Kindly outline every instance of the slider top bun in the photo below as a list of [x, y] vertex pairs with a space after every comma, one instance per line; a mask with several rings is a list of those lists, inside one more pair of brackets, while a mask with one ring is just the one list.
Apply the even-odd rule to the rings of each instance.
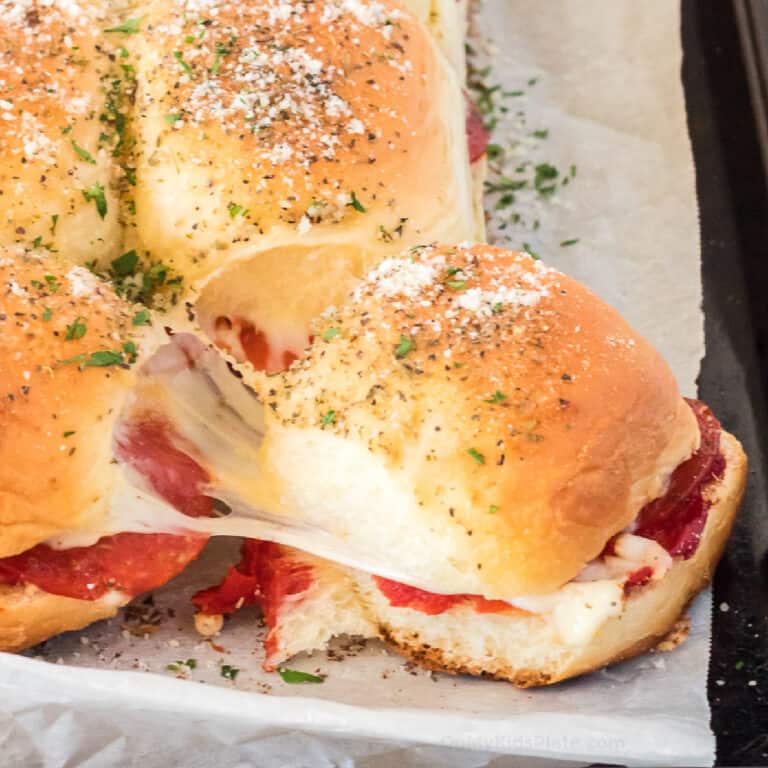
[[81, 263], [102, 259], [119, 248], [118, 206], [112, 184], [117, 168], [112, 154], [118, 142], [113, 123], [116, 97], [109, 72], [114, 68], [105, 52], [102, 30], [110, 27], [109, 3], [89, 0], [56, 3], [27, 0], [3, 0], [0, 4], [0, 152], [0, 235], [4, 244], [51, 244], [65, 257]]
[[472, 593], [498, 599], [553, 591], [572, 578], [601, 551], [609, 538], [629, 525], [644, 503], [663, 494], [670, 473], [698, 447], [699, 433], [694, 416], [680, 396], [671, 371], [657, 353], [613, 310], [578, 282], [526, 256], [485, 245], [420, 247], [376, 267], [347, 303], [317, 326], [314, 346], [283, 376], [262, 379], [268, 424], [263, 461], [287, 514], [297, 510], [304, 521], [329, 529], [372, 559], [387, 557], [418, 586], [443, 593]]
[[139, 327], [133, 325], [135, 311], [118, 299], [109, 287], [82, 267], [66, 265], [49, 255], [45, 257], [0, 250], [0, 532], [0, 558], [18, 553], [62, 531], [75, 529], [105, 514], [115, 469], [110, 462], [113, 425], [132, 380], [132, 340]]
[[193, 281], [235, 258], [286, 245], [351, 244], [364, 253], [397, 251], [407, 244], [437, 237], [465, 237], [478, 229], [473, 216], [462, 97], [459, 84], [428, 32], [403, 6], [391, 0], [317, 0], [313, 2], [209, 2], [156, 0], [141, 21], [141, 32], [129, 40], [137, 75], [135, 126], [137, 143], [136, 234], [141, 244]]

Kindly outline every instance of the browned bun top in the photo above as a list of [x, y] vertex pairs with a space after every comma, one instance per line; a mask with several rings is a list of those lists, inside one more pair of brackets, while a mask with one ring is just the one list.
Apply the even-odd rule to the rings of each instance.
[[110, 289], [82, 267], [69, 267], [50, 257], [43, 259], [6, 250], [0, 252], [0, 533], [0, 557], [18, 553], [61, 531], [77, 527], [79, 522], [105, 513], [105, 498], [112, 484], [111, 447], [112, 426], [132, 379], [131, 361], [135, 361], [133, 313]]
[[[486, 245], [419, 247], [399, 258], [386, 260], [368, 276], [351, 300], [316, 326], [316, 341], [304, 360], [296, 363], [279, 386], [277, 377], [267, 380], [265, 398], [283, 428], [327, 432], [388, 467], [392, 487], [407, 487], [415, 500], [399, 556], [402, 563], [410, 541], [441, 540], [440, 550], [475, 580], [483, 594], [500, 597], [548, 592], [564, 584], [603, 549], [607, 539], [627, 526], [645, 502], [661, 494], [672, 470], [698, 446], [699, 434], [695, 419], [679, 394], [673, 375], [658, 354], [613, 310], [582, 285], [525, 254], [508, 252]], [[307, 473], [324, 471], [315, 465]]]
[[66, 257], [82, 263], [107, 256], [119, 247], [118, 209], [113, 184], [117, 171], [117, 162], [113, 155], [120, 140], [115, 125], [118, 118], [120, 79], [113, 81], [112, 70], [120, 71], [105, 53], [104, 29], [110, 27], [109, 4], [103, 0], [68, 0], [64, 2], [45, 2], [41, 0], [0, 0], [0, 235], [4, 244], [17, 243], [26, 247], [47, 245]]
[[[136, 117], [138, 144], [137, 231], [144, 244], [160, 257], [182, 263], [186, 275], [201, 275], [221, 260], [228, 249], [251, 250], [317, 237], [317, 229], [361, 233], [352, 237], [366, 247], [411, 241], [438, 231], [452, 232], [472, 217], [460, 90], [425, 28], [394, 0], [317, 0], [313, 2], [239, 2], [220, 0], [159, 0], [153, 3], [134, 42], [138, 81]], [[278, 231], [287, 233], [282, 239], [270, 239]]]

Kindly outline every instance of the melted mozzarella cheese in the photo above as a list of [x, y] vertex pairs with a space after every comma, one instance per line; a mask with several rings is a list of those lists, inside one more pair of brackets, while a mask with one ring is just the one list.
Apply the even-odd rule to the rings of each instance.
[[[392, 564], [391, 552], [397, 552], [397, 545], [377, 539], [377, 549], [364, 548], [354, 541], [354, 520], [347, 521], [348, 530], [326, 527], [331, 516], [321, 502], [334, 504], [345, 493], [358, 493], [361, 473], [371, 475], [372, 467], [356, 466], [357, 454], [336, 463], [344, 468], [337, 480], [342, 484], [331, 493], [318, 494], [318, 487], [298, 490], [316, 495], [318, 514], [310, 518], [292, 519], [290, 507], [271, 514], [274, 489], [265, 488], [266, 479], [259, 474], [261, 445], [264, 432], [263, 404], [230, 373], [220, 355], [193, 341], [177, 337], [154, 357], [126, 415], [127, 419], [157, 412], [170, 421], [176, 435], [195, 448], [195, 459], [210, 473], [211, 484], [201, 491], [226, 503], [232, 512], [225, 517], [193, 518], [179, 512], [150, 489], [145, 479], [129, 466], [119, 465], [108, 517], [96, 530], [82, 530], [58, 536], [46, 543], [58, 548], [90, 545], [106, 535], [122, 532], [228, 535], [274, 541], [356, 569], [439, 593], [441, 584], [425, 583], [401, 563]], [[625, 532], [614, 541], [614, 554], [590, 562], [570, 583], [547, 595], [513, 597], [507, 602], [532, 613], [550, 615], [563, 642], [578, 645], [588, 642], [608, 619], [620, 615], [625, 604], [624, 585], [630, 574], [645, 566], [651, 566], [653, 581], [662, 578], [673, 564], [670, 555], [656, 542]], [[367, 495], [363, 503], [382, 503], [384, 521], [397, 510], [408, 517], [407, 498], [398, 496], [392, 483], [386, 477], [374, 499]], [[320, 473], [319, 481], [326, 490], [335, 481], [330, 470]], [[314, 450], [315, 455], [331, 454], [337, 457], [342, 445], [332, 451]], [[300, 445], [287, 454], [303, 455]], [[306, 502], [302, 508], [314, 508]]]
[[582, 645], [592, 639], [607, 620], [622, 613], [625, 599], [622, 579], [578, 583], [572, 582], [553, 593], [541, 596], [516, 598], [509, 601], [512, 605], [534, 613], [551, 614], [558, 634], [563, 642], [572, 645]]

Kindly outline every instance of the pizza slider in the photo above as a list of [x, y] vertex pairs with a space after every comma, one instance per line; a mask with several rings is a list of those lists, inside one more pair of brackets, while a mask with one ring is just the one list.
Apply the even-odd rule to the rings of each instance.
[[[527, 256], [483, 245], [423, 247], [379, 265], [346, 303], [316, 324], [316, 342], [286, 374], [263, 379], [261, 395], [267, 406], [259, 473], [282, 515], [316, 526], [318, 537], [305, 549], [255, 545], [222, 586], [197, 598], [203, 618], [227, 612], [244, 602], [261, 602], [271, 628], [268, 664], [275, 665], [297, 651], [320, 647], [333, 634], [350, 632], [387, 639], [405, 653], [435, 668], [498, 676], [524, 686], [552, 682], [643, 652], [670, 630], [691, 598], [707, 583], [724, 546], [744, 488], [747, 461], [736, 438], [724, 431], [704, 403], [683, 400], [667, 364], [615, 312], [579, 283]], [[286, 598], [274, 597], [269, 574], [287, 563], [305, 573]]]

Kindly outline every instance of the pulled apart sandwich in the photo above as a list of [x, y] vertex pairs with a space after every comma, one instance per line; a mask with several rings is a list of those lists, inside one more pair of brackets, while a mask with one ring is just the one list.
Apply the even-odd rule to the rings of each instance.
[[199, 628], [217, 632], [224, 615], [247, 603], [260, 603], [269, 626], [267, 667], [343, 633], [383, 638], [405, 654], [437, 669], [495, 676], [526, 686], [553, 682], [641, 652], [662, 638], [710, 576], [725, 543], [744, 485], [747, 463], [740, 446], [702, 402], [685, 401], [660, 356], [611, 309], [577, 282], [529, 257], [484, 245], [406, 247], [415, 243], [483, 238], [480, 198], [488, 134], [462, 93], [466, 3], [449, 0], [316, 0], [310, 1], [156, 0], [145, 2], [0, 0], [0, 64], [9, 77], [0, 131], [0, 650], [18, 650], [109, 615], [138, 594], [163, 584], [193, 560], [211, 536], [244, 536], [243, 559], [221, 583], [197, 596]]
[[[552, 683], [640, 653], [659, 643], [710, 578], [728, 536], [744, 487], [747, 458], [704, 403], [682, 399], [669, 369], [654, 350], [612, 310], [580, 284], [526, 256], [482, 245], [420, 248], [375, 268], [346, 305], [324, 317], [316, 329], [316, 342], [288, 372], [263, 382], [262, 398], [268, 407], [260, 467], [286, 515], [300, 516], [339, 541], [340, 563], [268, 542], [246, 541], [242, 560], [219, 585], [195, 596], [204, 632], [221, 626], [217, 617], [253, 601], [261, 605], [269, 628], [266, 665], [270, 669], [298, 652], [320, 648], [334, 635], [345, 633], [385, 639], [399, 651], [433, 669], [493, 676], [524, 686]], [[409, 575], [406, 582], [389, 577], [394, 570]]]

